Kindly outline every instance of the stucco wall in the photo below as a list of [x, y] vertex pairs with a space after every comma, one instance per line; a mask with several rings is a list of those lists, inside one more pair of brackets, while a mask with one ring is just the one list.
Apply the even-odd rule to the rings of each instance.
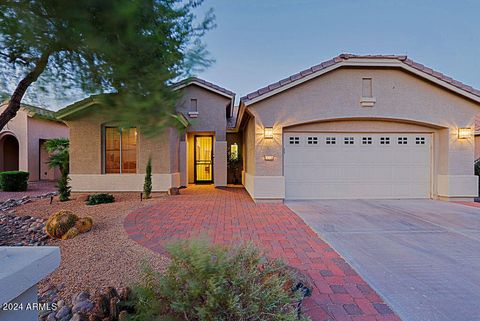
[[[474, 118], [479, 110], [479, 105], [419, 78], [398, 69], [362, 69], [343, 68], [334, 71], [252, 105], [247, 108], [255, 116], [255, 139], [256, 143], [255, 172], [251, 171], [247, 161], [247, 172], [252, 175], [261, 176], [283, 176], [282, 136], [285, 127], [316, 121], [350, 119], [360, 119], [399, 120], [403, 123], [408, 122], [420, 124], [437, 130], [435, 150], [438, 149], [436, 175], [452, 175], [448, 181], [451, 186], [456, 185], [451, 180], [455, 180], [455, 176], [472, 176], [473, 172], [472, 164], [474, 156], [473, 139], [459, 140], [457, 136], [459, 126], [473, 128]], [[374, 107], [361, 107], [360, 102], [362, 95], [362, 81], [364, 77], [373, 78], [373, 95], [376, 100]], [[263, 127], [274, 127], [274, 139], [263, 140]], [[275, 156], [275, 161], [266, 163], [263, 159], [265, 153]], [[381, 123], [377, 124], [372, 130], [381, 130]], [[340, 125], [332, 123], [333, 129]], [[336, 128], [341, 131], [345, 128]]]
[[182, 97], [177, 104], [176, 110], [183, 113], [188, 118], [188, 112], [192, 111], [190, 104], [191, 99], [197, 99], [197, 104], [198, 114], [197, 118], [189, 118], [191, 124], [188, 128], [188, 132], [214, 132], [216, 136], [217, 141], [226, 141], [226, 106], [230, 103], [230, 99], [194, 85], [191, 85], [183, 89], [181, 93]]
[[[177, 102], [176, 110], [183, 113], [189, 120], [191, 124], [187, 129], [187, 135], [181, 135], [180, 140], [187, 140], [185, 148], [187, 153], [185, 169], [188, 173], [184, 176], [189, 183], [195, 183], [194, 170], [194, 135], [199, 134], [210, 135], [214, 136], [214, 184], [217, 186], [225, 186], [227, 181], [226, 152], [226, 107], [230, 103], [230, 99], [195, 85], [189, 85], [181, 90], [182, 98]], [[190, 117], [188, 113], [194, 111], [191, 107], [191, 99], [197, 99], [197, 112], [196, 117]]]
[[[46, 140], [56, 138], [69, 138], [69, 129], [65, 124], [36, 118], [28, 117], [28, 166], [31, 180], [54, 178], [53, 174], [48, 172], [46, 176], [40, 174], [40, 140]], [[53, 171], [52, 169], [48, 169], [47, 172]], [[49, 167], [43, 166], [41, 167], [46, 169]]]
[[[70, 129], [70, 139], [71, 143], [70, 156], [70, 174], [102, 174], [102, 125], [109, 124], [110, 117], [100, 112], [91, 111], [77, 119], [70, 119], [66, 121]], [[156, 174], [168, 174], [176, 171], [178, 167], [177, 155], [170, 155], [173, 149], [170, 144], [177, 144], [178, 135], [174, 133], [175, 129], [166, 129], [165, 131], [153, 138], [148, 138], [138, 131], [137, 142], [137, 173], [141, 174], [145, 173], [145, 169], [149, 156], [152, 160], [152, 172]]]
[[476, 135], [478, 136], [475, 136], [475, 141], [474, 139], [475, 147], [475, 151], [474, 155], [475, 159], [479, 159], [480, 157], [480, 135]]
[[[25, 111], [20, 110], [14, 118], [8, 122], [6, 126], [0, 132], [0, 138], [6, 135], [11, 134], [17, 138], [19, 145], [19, 170], [24, 171], [28, 171], [28, 147], [27, 124], [27, 115]], [[0, 113], [5, 110], [6, 106], [2, 106], [0, 109]], [[4, 152], [0, 151], [2, 153]]]

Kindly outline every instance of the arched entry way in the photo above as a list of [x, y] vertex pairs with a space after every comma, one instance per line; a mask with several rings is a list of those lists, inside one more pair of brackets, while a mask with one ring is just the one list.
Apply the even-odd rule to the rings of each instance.
[[0, 171], [14, 171], [19, 169], [19, 144], [17, 139], [13, 135], [7, 134], [0, 138]]

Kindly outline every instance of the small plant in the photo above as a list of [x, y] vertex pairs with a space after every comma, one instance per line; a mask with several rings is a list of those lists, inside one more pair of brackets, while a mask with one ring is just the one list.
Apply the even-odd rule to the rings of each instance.
[[115, 199], [113, 195], [111, 194], [102, 193], [100, 194], [95, 194], [89, 195], [86, 201], [86, 204], [89, 205], [95, 205], [107, 203], [111, 203], [115, 202]]
[[56, 186], [59, 193], [59, 197], [60, 201], [68, 201], [70, 197], [71, 192], [71, 188], [69, 185], [70, 178], [69, 177], [69, 140], [65, 138], [57, 138], [46, 141], [44, 146], [49, 154], [48, 166], [52, 168], [59, 167], [61, 174], [61, 176], [57, 182]]
[[26, 191], [28, 187], [28, 183], [29, 173], [21, 171], [8, 171], [0, 173], [0, 188], [4, 191]]
[[63, 237], [71, 228], [75, 226], [76, 222], [78, 221], [78, 217], [73, 212], [66, 210], [62, 210], [50, 216], [45, 225], [46, 232], [50, 237], [59, 239]]
[[242, 163], [242, 158], [239, 152], [237, 151], [233, 153], [230, 150], [227, 155], [227, 166], [228, 170], [232, 172], [233, 178], [233, 183], [235, 184], [239, 184], [239, 171], [242, 167], [243, 161]]
[[263, 258], [255, 247], [251, 245], [233, 248], [223, 247], [196, 240], [175, 243], [167, 247], [172, 260], [165, 273], [158, 273], [148, 268], [145, 269], [142, 283], [134, 288], [135, 313], [131, 319], [136, 321], [145, 320], [226, 320], [272, 321], [279, 320], [287, 321], [300, 320], [310, 320], [306, 317], [298, 314], [296, 307], [303, 294], [295, 290], [296, 274], [280, 262]]
[[146, 167], [145, 179], [143, 189], [145, 199], [149, 199], [151, 197], [152, 187], [152, 171], [151, 160], [149, 157]]
[[63, 202], [68, 200], [70, 199], [71, 191], [71, 186], [69, 185], [70, 177], [69, 178], [68, 173], [69, 172], [64, 169], [61, 170], [61, 175], [56, 185], [57, 188], [59, 193], [59, 200]]

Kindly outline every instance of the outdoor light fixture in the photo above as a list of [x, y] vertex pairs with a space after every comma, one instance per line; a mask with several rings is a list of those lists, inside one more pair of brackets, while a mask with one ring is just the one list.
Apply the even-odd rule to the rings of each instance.
[[267, 161], [274, 161], [274, 156], [272, 155], [264, 155], [264, 160]]
[[264, 130], [264, 138], [267, 139], [273, 139], [273, 127], [265, 127]]
[[472, 132], [470, 128], [459, 128], [458, 131], [458, 138], [461, 139], [467, 139], [471, 137]]

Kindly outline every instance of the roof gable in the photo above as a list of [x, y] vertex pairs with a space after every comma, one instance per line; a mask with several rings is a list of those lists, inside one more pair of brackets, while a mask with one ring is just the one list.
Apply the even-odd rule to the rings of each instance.
[[342, 54], [334, 58], [312, 67], [286, 78], [246, 95], [240, 99], [241, 103], [248, 106], [312, 79], [339, 68], [347, 66], [356, 67], [377, 67], [400, 68], [405, 70], [427, 80], [474, 101], [480, 103], [480, 91], [453, 79], [443, 74], [407, 58], [407, 56], [387, 55], [370, 55], [364, 56], [348, 54]]

